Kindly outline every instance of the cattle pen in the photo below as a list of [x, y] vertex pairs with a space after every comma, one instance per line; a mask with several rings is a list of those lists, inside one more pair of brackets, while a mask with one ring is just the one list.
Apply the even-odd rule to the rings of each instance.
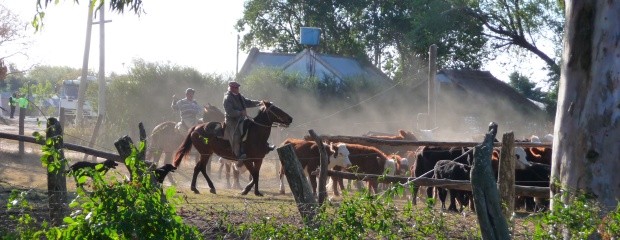
[[[353, 173], [331, 171], [325, 171], [327, 177], [328, 175], [339, 176], [348, 179], [359, 179], [363, 180], [370, 179], [376, 179], [381, 182], [386, 182], [405, 183], [410, 182], [420, 186], [443, 186], [466, 190], [471, 190], [471, 184], [465, 181], [459, 181], [424, 178], [409, 178]], [[108, 159], [112, 159], [121, 163], [125, 163], [120, 154], [105, 152], [73, 144], [65, 143], [63, 148], [74, 151], [84, 153], [101, 158]], [[449, 146], [474, 146], [480, 143], [470, 142], [435, 142], [417, 141], [386, 140], [378, 141], [390, 145], [400, 145], [419, 146], [426, 145]], [[514, 187], [516, 195], [537, 196], [548, 196], [549, 192], [548, 188], [526, 187], [516, 186]], [[44, 143], [33, 137], [4, 133], [0, 133], [0, 138], [39, 144], [39, 145]], [[334, 140], [339, 138], [364, 139], [360, 137], [334, 136], [329, 136], [321, 135], [322, 138]], [[515, 143], [518, 146], [548, 146], [547, 144]], [[196, 207], [201, 204], [190, 201], [186, 204]], [[50, 215], [53, 211], [52, 208], [62, 204], [50, 204]], [[224, 208], [226, 212], [239, 212], [230, 208]], [[495, 143], [495, 146], [500, 146], [503, 144]], [[50, 190], [51, 193], [57, 190]], [[375, 141], [373, 138], [369, 141]]]

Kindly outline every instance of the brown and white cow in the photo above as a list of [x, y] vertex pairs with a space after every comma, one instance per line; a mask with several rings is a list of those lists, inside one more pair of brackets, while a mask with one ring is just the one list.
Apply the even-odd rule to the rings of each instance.
[[[352, 166], [347, 170], [351, 172], [380, 175], [384, 174], [386, 165], [388, 158], [384, 153], [375, 147], [356, 144], [345, 144], [350, 154], [349, 156]], [[338, 186], [343, 187], [342, 178], [336, 177], [332, 177], [332, 185], [335, 195], [339, 195], [338, 190]], [[368, 190], [372, 193], [378, 193], [378, 180], [368, 180]]]
[[[309, 179], [312, 186], [313, 192], [316, 196], [317, 192], [317, 176], [310, 174], [319, 168], [320, 164], [320, 159], [319, 146], [313, 141], [309, 141], [301, 139], [288, 138], [281, 145], [291, 144], [293, 147], [296, 155], [306, 175]], [[332, 143], [328, 144], [323, 144], [328, 155], [328, 169], [331, 169], [337, 166], [350, 167], [351, 163], [349, 159], [349, 153], [345, 144], [341, 143]], [[279, 179], [280, 177], [280, 193], [285, 194], [283, 179], [284, 171], [283, 165], [280, 170]]]
[[[403, 130], [398, 130], [398, 135], [372, 135], [368, 134], [363, 136], [371, 138], [379, 139], [384, 140], [407, 140], [418, 141], [418, 139], [412, 132]], [[379, 144], [373, 145], [371, 144], [367, 146], [372, 146], [377, 148], [386, 154], [397, 154], [402, 157], [405, 157], [408, 151], [414, 150], [416, 149], [409, 146], [392, 146], [383, 144]]]

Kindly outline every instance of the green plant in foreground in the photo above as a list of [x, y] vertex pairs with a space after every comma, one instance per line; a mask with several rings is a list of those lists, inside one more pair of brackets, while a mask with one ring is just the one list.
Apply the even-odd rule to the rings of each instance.
[[13, 232], [9, 232], [3, 233], [1, 239], [37, 239], [42, 235], [42, 231], [36, 229], [43, 228], [47, 228], [47, 223], [44, 222], [41, 226], [38, 224], [35, 218], [26, 212], [32, 211], [32, 207], [26, 199], [27, 194], [28, 195], [29, 191], [25, 191], [21, 192], [17, 190], [13, 190], [10, 195], [8, 201], [7, 206], [7, 210], [15, 210], [20, 213], [17, 215], [12, 215], [8, 218], [17, 222], [18, 223], [16, 227]]
[[420, 239], [448, 239], [445, 235], [445, 223], [442, 216], [433, 211], [431, 202], [422, 210], [414, 209], [410, 201], [400, 210], [394, 203], [393, 198], [402, 196], [404, 189], [401, 185], [393, 187], [380, 195], [372, 195], [367, 192], [356, 193], [351, 195], [345, 194], [342, 202], [337, 205], [326, 204], [322, 206], [314, 220], [315, 224], [311, 226], [300, 226], [289, 223], [282, 223], [272, 218], [263, 218], [261, 222], [243, 224], [236, 229], [236, 233], [240, 236], [250, 235], [254, 239], [323, 239], [327, 236], [333, 239]]
[[[77, 197], [68, 205], [72, 210], [71, 214], [63, 219], [64, 225], [49, 228], [44, 224], [43, 229], [35, 230], [31, 227], [35, 222], [26, 214], [21, 215], [15, 236], [21, 239], [39, 238], [44, 235], [47, 239], [201, 239], [200, 234], [195, 227], [184, 224], [182, 218], [176, 214], [175, 202], [180, 201], [175, 196], [175, 188], [168, 188], [164, 194], [159, 184], [151, 180], [151, 172], [147, 170], [143, 161], [138, 161], [137, 157], [144, 149], [145, 143], [141, 142], [138, 149], [133, 146], [132, 153], [125, 161], [135, 177], [130, 181], [123, 181], [123, 176], [106, 178], [97, 170], [81, 171], [75, 176], [78, 183], [89, 186], [92, 191], [88, 192], [82, 187], [77, 188]], [[26, 201], [16, 193], [10, 202], [14, 206], [29, 207]], [[47, 147], [43, 147], [43, 156], [52, 156], [54, 160], [59, 154], [58, 149]], [[56, 169], [51, 162], [44, 162], [49, 172]], [[61, 137], [53, 141], [62, 141]], [[139, 171], [143, 175], [136, 175]], [[46, 160], [51, 158], [41, 158]]]
[[[533, 234], [533, 239], [560, 239], [564, 238], [564, 233], [568, 234], [574, 239], [586, 239], [595, 234], [603, 236], [620, 236], [620, 206], [613, 211], [609, 212], [605, 218], [601, 218], [602, 212], [598, 203], [592, 198], [585, 194], [578, 194], [572, 198], [569, 204], [563, 204], [561, 196], [554, 197], [554, 202], [556, 203], [550, 211], [533, 216], [530, 220], [535, 226], [535, 230]], [[571, 196], [570, 192], [565, 191], [562, 194], [566, 196]]]

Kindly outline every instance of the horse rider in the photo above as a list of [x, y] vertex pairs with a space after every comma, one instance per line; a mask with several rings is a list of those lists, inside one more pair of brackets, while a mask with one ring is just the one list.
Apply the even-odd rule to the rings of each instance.
[[[247, 116], [246, 108], [255, 107], [259, 106], [260, 101], [248, 99], [242, 96], [239, 89], [240, 85], [237, 81], [232, 81], [228, 83], [228, 90], [224, 96], [223, 102], [225, 113], [225, 122], [226, 126], [225, 131], [225, 138], [229, 140], [232, 150], [240, 165], [247, 157], [241, 144], [242, 124], [243, 121]], [[269, 150], [273, 150], [274, 147], [266, 143]]]
[[173, 99], [171, 106], [173, 110], [181, 112], [180, 113], [181, 120], [180, 124], [180, 128], [187, 130], [192, 127], [199, 123], [198, 117], [202, 110], [202, 107], [194, 100], [194, 96], [195, 90], [192, 88], [187, 88], [185, 92], [185, 98], [178, 100], [174, 94]]

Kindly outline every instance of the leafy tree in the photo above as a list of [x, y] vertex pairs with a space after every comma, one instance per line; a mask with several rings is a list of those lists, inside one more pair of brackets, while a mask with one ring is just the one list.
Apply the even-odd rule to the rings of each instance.
[[243, 16], [236, 25], [238, 31], [245, 32], [241, 47], [246, 50], [252, 47], [266, 48], [279, 52], [297, 52], [303, 48], [298, 41], [299, 28], [303, 26], [321, 27], [322, 31], [322, 40], [318, 49], [326, 53], [357, 57], [357, 58], [368, 63], [372, 58], [377, 66], [384, 64], [383, 69], [399, 79], [411, 80], [417, 74], [424, 71], [426, 64], [419, 64], [427, 58], [428, 47], [432, 44], [438, 44], [438, 67], [479, 68], [484, 57], [483, 47], [486, 41], [482, 35], [482, 25], [451, 10], [451, 3], [445, 0], [387, 1], [348, 1], [344, 0], [322, 1], [298, 1], [254, 0], [246, 2]]
[[340, 55], [365, 57], [357, 54], [363, 52], [363, 45], [357, 40], [348, 20], [339, 11], [331, 1], [314, 1], [292, 0], [288, 1], [268, 0], [254, 0], [246, 2], [243, 17], [239, 19], [235, 27], [240, 32], [249, 31], [243, 36], [241, 47], [247, 50], [254, 46], [279, 52], [299, 52], [304, 48], [299, 41], [299, 27], [318, 27], [322, 29], [322, 38], [319, 49], [324, 52], [336, 53]]
[[[486, 30], [485, 35], [489, 38], [492, 48], [497, 51], [507, 51], [514, 50], [518, 52], [527, 52], [533, 54], [543, 60], [547, 65], [547, 69], [555, 75], [559, 75], [559, 62], [564, 22], [563, 1], [545, 0], [504, 0], [500, 1], [490, 0], [475, 0], [473, 4], [466, 6], [462, 5], [460, 6], [467, 14], [483, 24]], [[545, 41], [551, 43], [553, 50], [546, 50], [539, 47], [539, 43]], [[549, 80], [551, 84], [555, 85], [559, 79], [551, 77]]]
[[512, 72], [509, 77], [510, 81], [510, 85], [526, 97], [533, 100], [541, 102], [544, 100], [544, 93], [542, 92], [540, 87], [536, 87], [536, 83], [532, 81], [527, 77], [522, 75], [517, 72]]
[[201, 105], [221, 103], [225, 90], [226, 78], [218, 75], [204, 75], [192, 68], [178, 66], [169, 64], [151, 63], [140, 60], [135, 60], [128, 74], [114, 77], [107, 86], [107, 111], [111, 114], [106, 114], [105, 127], [107, 131], [104, 135], [109, 138], [100, 141], [113, 142], [117, 136], [127, 134], [127, 129], [134, 129], [139, 122], [143, 122], [147, 130], [164, 121], [179, 121], [178, 112], [173, 111], [170, 107], [173, 94], [182, 99], [185, 89], [190, 87], [196, 89], [195, 99]]
[[45, 65], [41, 66], [37, 66], [32, 69], [28, 71], [28, 77], [34, 81], [41, 83], [46, 82], [50, 82], [54, 84], [59, 84], [62, 80], [77, 79], [80, 75], [80, 69], [73, 68], [65, 66], [52, 66]]
[[0, 51], [0, 84], [2, 84], [6, 77], [14, 71], [9, 71], [10, 64], [7, 60], [16, 55], [23, 54], [23, 50], [29, 45], [23, 33], [26, 24], [19, 19], [19, 18], [3, 5], [0, 3], [0, 49], [16, 49], [13, 51], [5, 51], [7, 50]]
[[[142, 0], [110, 0], [109, 5], [110, 9], [119, 13], [123, 13], [127, 10], [131, 11], [138, 15], [142, 13]], [[45, 15], [44, 9], [51, 3], [57, 4], [61, 1], [57, 0], [37, 0], [36, 9], [37, 13], [35, 15], [31, 24], [36, 30], [40, 30], [43, 26], [43, 22]], [[103, 7], [106, 1], [102, 0], [89, 0], [90, 6], [92, 7], [97, 6], [97, 8]], [[72, 0], [77, 4], [80, 2], [77, 0]]]

